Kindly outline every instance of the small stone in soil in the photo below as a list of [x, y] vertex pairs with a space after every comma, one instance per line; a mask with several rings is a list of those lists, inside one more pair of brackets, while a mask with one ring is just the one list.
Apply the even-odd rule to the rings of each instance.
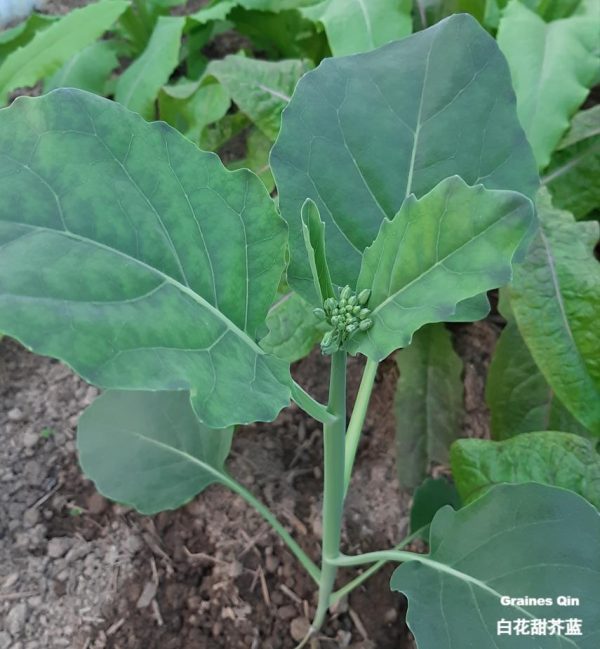
[[295, 641], [298, 642], [302, 641], [306, 636], [310, 629], [310, 624], [308, 620], [304, 617], [298, 617], [293, 619], [290, 625], [290, 634]]
[[24, 628], [27, 612], [27, 606], [25, 602], [20, 602], [11, 608], [11, 609], [7, 615], [5, 625], [8, 632], [14, 637], [18, 636]]
[[50, 558], [57, 559], [63, 557], [73, 545], [73, 540], [68, 537], [54, 537], [48, 542], [47, 553]]
[[19, 421], [23, 419], [23, 413], [19, 408], [15, 407], [15, 408], [10, 409], [7, 414], [8, 415], [8, 419], [12, 421]]

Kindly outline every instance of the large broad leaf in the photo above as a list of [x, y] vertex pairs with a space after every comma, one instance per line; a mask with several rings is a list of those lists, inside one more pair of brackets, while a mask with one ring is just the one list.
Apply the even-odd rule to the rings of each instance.
[[289, 101], [292, 93], [299, 79], [311, 67], [309, 61], [289, 60], [275, 62], [253, 59], [240, 55], [231, 55], [222, 60], [211, 62], [206, 72], [215, 76], [225, 88], [237, 105], [271, 140], [275, 140], [279, 131], [282, 111]]
[[573, 17], [547, 23], [517, 0], [512, 0], [505, 9], [499, 27], [497, 36], [498, 44], [508, 60], [516, 93], [519, 117], [533, 150], [540, 169], [545, 168], [549, 162], [551, 154], [568, 127], [570, 118], [585, 99], [600, 68], [600, 62], [596, 53], [598, 45], [598, 24], [585, 17]]
[[477, 498], [488, 489], [499, 483], [515, 483], [534, 482], [560, 487], [574, 491], [600, 509], [600, 458], [592, 442], [579, 436], [563, 432], [545, 431], [522, 434], [501, 442], [479, 439], [464, 439], [455, 441], [451, 450], [451, 461], [453, 478], [463, 501], [468, 502]]
[[290, 293], [279, 300], [270, 310], [266, 321], [269, 332], [260, 342], [260, 346], [267, 352], [292, 363], [308, 355], [315, 345], [329, 328], [327, 324], [317, 318], [313, 313], [313, 308], [295, 293]]
[[577, 419], [575, 419], [560, 401], [537, 366], [522, 337], [516, 323], [510, 318], [497, 343], [489, 370], [486, 385], [486, 401], [490, 410], [492, 438], [499, 440], [506, 439], [521, 433], [543, 430], [559, 430], [586, 436], [588, 432]]
[[260, 180], [249, 171], [227, 172], [215, 154], [203, 152], [165, 123], [149, 124], [118, 104], [78, 90], [58, 90], [42, 98], [21, 98], [0, 113], [0, 222], [0, 330], [22, 341], [36, 352], [64, 359], [89, 382], [112, 389], [190, 390], [194, 409], [206, 424], [217, 429], [236, 423], [271, 419], [289, 402], [288, 365], [264, 354], [253, 339], [272, 302], [284, 267], [285, 228]]
[[165, 86], [160, 90], [158, 102], [160, 118], [175, 127], [195, 143], [199, 142], [206, 127], [225, 116], [230, 108], [231, 102], [230, 96], [223, 86], [216, 82], [202, 80], [197, 82], [189, 81], [169, 86]]
[[524, 263], [518, 266], [509, 292], [513, 311], [520, 331], [535, 361], [551, 388], [560, 400], [583, 425], [596, 435], [600, 435], [600, 329], [597, 325], [600, 320], [600, 266], [594, 256], [590, 238], [590, 228], [594, 229], [598, 241], [598, 224], [577, 224], [570, 214], [553, 208], [547, 192], [543, 190], [538, 201], [538, 211], [541, 227]]
[[9, 92], [16, 88], [33, 85], [39, 80], [54, 73], [75, 54], [102, 35], [128, 7], [129, 3], [121, 0], [101, 0], [101, 1], [73, 11], [47, 28], [37, 32], [34, 38], [25, 45], [9, 55], [0, 66], [0, 105], [5, 103]]
[[77, 53], [59, 70], [45, 81], [43, 89], [47, 92], [60, 87], [70, 87], [77, 88], [98, 94], [105, 94], [107, 81], [112, 71], [118, 66], [117, 49], [116, 44], [109, 40], [100, 40], [88, 46]]
[[374, 241], [384, 218], [393, 218], [408, 195], [423, 196], [442, 180], [456, 173], [469, 184], [483, 183], [488, 188], [510, 189], [532, 196], [538, 183], [535, 163], [517, 117], [508, 67], [494, 40], [468, 15], [455, 15], [426, 30], [370, 53], [325, 60], [318, 68], [304, 75], [282, 117], [282, 129], [271, 155], [271, 163], [278, 186], [281, 210], [290, 227], [291, 263], [287, 274], [291, 285], [309, 301], [317, 303], [302, 236], [300, 210], [306, 198], [313, 198], [326, 225], [327, 254], [334, 284], [356, 286], [364, 249]]
[[188, 393], [178, 392], [108, 391], [96, 400], [82, 415], [78, 423], [77, 445], [81, 466], [88, 477], [94, 481], [99, 491], [108, 498], [133, 507], [144, 514], [152, 514], [168, 509], [176, 509], [187, 502], [212, 483], [226, 481], [224, 464], [230, 449], [233, 429], [213, 430], [200, 423], [191, 407]]
[[411, 488], [418, 486], [424, 479], [432, 463], [448, 464], [450, 444], [458, 437], [463, 413], [463, 386], [461, 378], [462, 362], [453, 349], [449, 332], [441, 325], [430, 325], [422, 329], [416, 334], [412, 345], [395, 356], [400, 372], [396, 390], [394, 407], [396, 427], [396, 462], [399, 482], [402, 487]]
[[115, 99], [125, 106], [151, 120], [155, 115], [154, 103], [162, 86], [166, 83], [179, 61], [179, 52], [182, 32], [185, 22], [185, 17], [168, 17], [160, 16], [147, 46], [142, 54], [120, 77], [116, 87]]
[[375, 360], [381, 360], [394, 350], [408, 345], [414, 332], [425, 324], [443, 321], [455, 313], [457, 303], [509, 282], [511, 277], [511, 260], [533, 223], [533, 206], [530, 200], [518, 193], [501, 190], [487, 190], [481, 185], [469, 188], [460, 177], [454, 176], [445, 180], [420, 199], [410, 196], [392, 222], [385, 219], [374, 242], [365, 252], [356, 289], [372, 289], [368, 305], [371, 310], [372, 329], [354, 335], [347, 347], [353, 352], [359, 352]]
[[[481, 498], [456, 512], [449, 507], [438, 512], [431, 525], [430, 552], [400, 566], [392, 575], [391, 588], [408, 596], [407, 622], [420, 649], [460, 648], [499, 649], [596, 649], [600, 627], [600, 516], [594, 507], [577, 495], [562, 489], [540, 485], [529, 484], [498, 486]], [[548, 620], [580, 620], [581, 633], [577, 635], [576, 622], [560, 624], [560, 634], [550, 633]], [[559, 596], [579, 598], [579, 605], [561, 605], [556, 601]], [[538, 598], [551, 600], [538, 606], [529, 602]], [[502, 596], [509, 597], [508, 603], [501, 603]], [[545, 627], [546, 635], [539, 632]]]
[[573, 119], [570, 129], [561, 142], [542, 180], [552, 194], [555, 205], [570, 211], [579, 219], [586, 217], [591, 211], [600, 207], [600, 183], [596, 182], [600, 176], [600, 105], [578, 112]]
[[372, 50], [385, 44], [409, 35], [412, 31], [412, 0], [323, 0], [317, 4], [301, 10], [304, 17], [323, 23], [333, 55], [342, 56]]

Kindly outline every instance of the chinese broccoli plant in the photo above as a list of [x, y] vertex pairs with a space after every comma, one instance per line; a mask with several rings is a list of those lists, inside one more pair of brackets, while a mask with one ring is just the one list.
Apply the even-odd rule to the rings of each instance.
[[[512, 262], [523, 256], [536, 226], [532, 199], [538, 184], [535, 160], [518, 122], [508, 68], [493, 39], [468, 16], [457, 15], [413, 36], [366, 54], [327, 60], [302, 78], [283, 116], [281, 132], [271, 154], [280, 212], [259, 179], [248, 170], [227, 171], [214, 154], [204, 152], [164, 123], [149, 123], [116, 103], [78, 90], [58, 90], [40, 98], [21, 98], [0, 113], [0, 330], [37, 352], [61, 359], [88, 381], [107, 390], [81, 417], [77, 438], [82, 466], [104, 494], [148, 514], [181, 506], [212, 482], [230, 487], [263, 515], [318, 584], [319, 596], [311, 634], [323, 626], [328, 609], [387, 561], [401, 562], [390, 585], [409, 597], [408, 622], [420, 649], [460, 646], [465, 628], [477, 649], [510, 646], [494, 631], [497, 618], [539, 618], [536, 608], [501, 605], [501, 597], [570, 595], [581, 599], [575, 617], [583, 619], [584, 638], [539, 640], [539, 647], [591, 647], [600, 630], [598, 599], [600, 519], [597, 510], [577, 495], [557, 488], [531, 484], [498, 486], [456, 513], [450, 506], [439, 511], [430, 525], [430, 553], [424, 556], [397, 548], [355, 556], [343, 555], [340, 546], [344, 501], [378, 363], [396, 349], [409, 345], [414, 332], [429, 322], [474, 320], [488, 313], [486, 291], [510, 281]], [[317, 566], [270, 511], [226, 471], [225, 464], [235, 424], [273, 420], [292, 400], [323, 425], [324, 467], [322, 556]], [[322, 352], [332, 357], [328, 404], [319, 403], [291, 378], [289, 363], [261, 348], [265, 321], [287, 263], [287, 282], [323, 320]], [[361, 354], [368, 359], [351, 417], [346, 416], [346, 355]], [[368, 570], [340, 587], [336, 579], [340, 566], [370, 566]], [[543, 617], [560, 614], [552, 607]]]

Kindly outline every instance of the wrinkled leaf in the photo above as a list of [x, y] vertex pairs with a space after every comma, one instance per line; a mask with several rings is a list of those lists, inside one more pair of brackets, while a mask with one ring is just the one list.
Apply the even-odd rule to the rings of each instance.
[[552, 152], [568, 127], [570, 118], [584, 100], [600, 69], [600, 61], [596, 53], [598, 45], [598, 25], [584, 17], [573, 17], [547, 23], [517, 0], [512, 0], [505, 9], [498, 28], [497, 41], [508, 61], [517, 98], [518, 115], [532, 147], [540, 169], [547, 167]]
[[507, 439], [521, 433], [543, 430], [560, 430], [586, 436], [587, 432], [584, 426], [574, 418], [555, 395], [531, 356], [514, 320], [510, 318], [497, 343], [489, 369], [486, 385], [486, 401], [490, 410], [492, 437], [497, 440]]
[[185, 82], [170, 86], [164, 86], [160, 91], [158, 101], [160, 118], [176, 128], [195, 143], [199, 142], [206, 127], [219, 120], [226, 115], [230, 107], [231, 101], [228, 93], [220, 83], [196, 82]]
[[239, 108], [273, 141], [279, 132], [282, 111], [287, 104], [300, 77], [311, 68], [308, 61], [290, 60], [274, 62], [253, 59], [240, 55], [231, 55], [222, 60], [213, 61], [209, 64], [207, 73], [215, 76], [225, 88]]
[[408, 346], [415, 331], [427, 323], [440, 322], [455, 313], [457, 303], [509, 282], [511, 277], [511, 260], [534, 222], [532, 202], [521, 194], [502, 190], [487, 190], [481, 185], [469, 188], [460, 177], [454, 176], [443, 181], [422, 198], [409, 197], [393, 220], [384, 220], [377, 238], [365, 252], [357, 286], [358, 290], [371, 289], [369, 305], [373, 327], [364, 333], [358, 333], [350, 340], [349, 351], [361, 353], [375, 360], [381, 360], [396, 349]]
[[372, 50], [389, 42], [403, 38], [412, 32], [412, 0], [324, 0], [300, 11], [304, 16], [316, 22], [321, 22], [324, 26], [332, 52], [337, 57]]
[[111, 73], [118, 65], [118, 61], [115, 43], [108, 40], [102, 40], [91, 44], [77, 53], [59, 70], [47, 79], [44, 84], [44, 91], [48, 92], [60, 87], [68, 87], [77, 88], [101, 95], [105, 94], [106, 84]]
[[393, 218], [410, 192], [420, 198], [442, 180], [456, 173], [469, 184], [483, 183], [487, 188], [510, 189], [532, 196], [538, 184], [535, 163], [517, 118], [508, 68], [493, 39], [468, 15], [455, 15], [428, 29], [369, 53], [326, 60], [302, 78], [282, 118], [282, 129], [271, 155], [271, 164], [278, 187], [282, 214], [290, 226], [291, 263], [287, 274], [291, 285], [309, 301], [317, 303], [302, 237], [300, 211], [306, 197], [314, 200], [326, 225], [327, 257], [334, 285], [355, 287], [364, 249], [374, 241], [383, 220]]
[[[461, 506], [461, 501], [455, 486], [445, 478], [427, 478], [424, 482], [415, 489], [410, 515], [410, 527], [411, 533], [414, 533], [430, 524], [438, 510], [449, 504], [454, 509], [459, 509]], [[428, 540], [428, 533], [422, 535], [424, 540]]]
[[412, 345], [395, 356], [400, 372], [396, 390], [394, 408], [396, 424], [396, 462], [400, 486], [407, 488], [416, 487], [423, 481], [432, 462], [448, 464], [450, 444], [458, 437], [463, 413], [463, 386], [461, 378], [462, 362], [453, 349], [449, 332], [441, 325], [430, 325], [420, 330], [415, 336]]
[[577, 219], [585, 218], [591, 211], [600, 207], [600, 184], [597, 180], [600, 176], [600, 105], [575, 114], [569, 130], [553, 155], [551, 163], [547, 169], [543, 181], [552, 194], [554, 203], [557, 207], [571, 211]]
[[[436, 649], [463, 646], [466, 637], [472, 647], [479, 649], [587, 649], [595, 649], [600, 628], [600, 618], [597, 613], [600, 603], [600, 516], [594, 507], [572, 492], [542, 485], [528, 484], [496, 486], [481, 498], [456, 512], [448, 506], [437, 513], [431, 526], [429, 555], [415, 555], [414, 560], [401, 565], [392, 575], [391, 588], [404, 593], [408, 599], [407, 623], [420, 649]], [[497, 621], [523, 619], [529, 621], [540, 618], [551, 619], [576, 618], [582, 620], [582, 635], [569, 637], [556, 635], [541, 637], [497, 635]], [[552, 598], [551, 606], [501, 605], [500, 598], [504, 595], [514, 598], [533, 597]], [[567, 608], [556, 604], [556, 597], [567, 594], [580, 599], [580, 606]]]
[[268, 334], [261, 340], [260, 345], [266, 352], [291, 363], [306, 357], [329, 328], [327, 324], [317, 319], [313, 313], [313, 308], [299, 296], [291, 292], [274, 304], [267, 317]]
[[600, 266], [594, 256], [590, 241], [590, 228], [594, 228], [598, 240], [598, 224], [585, 224], [585, 235], [569, 213], [553, 208], [547, 192], [542, 190], [537, 203], [541, 226], [540, 231], [529, 250], [526, 260], [515, 269], [514, 279], [509, 291], [512, 308], [520, 331], [536, 363], [551, 388], [559, 399], [580, 422], [594, 434], [600, 435], [600, 330], [597, 325], [600, 320]]
[[202, 421], [214, 428], [258, 420], [270, 420], [289, 402], [288, 365], [264, 354], [253, 339], [272, 302], [284, 267], [285, 228], [261, 182], [249, 171], [228, 172], [214, 154], [204, 153], [165, 123], [150, 124], [118, 104], [79, 90], [59, 90], [40, 98], [19, 98], [11, 107], [0, 112], [0, 240], [0, 330], [16, 338], [36, 352], [63, 359], [90, 382], [106, 388], [150, 390], [190, 390], [193, 407]]
[[115, 99], [131, 110], [139, 113], [148, 120], [155, 117], [155, 101], [162, 86], [166, 84], [172, 72], [178, 64], [181, 35], [186, 20], [182, 17], [166, 17], [160, 16], [147, 46], [141, 56], [129, 66], [119, 79], [116, 86]]
[[39, 80], [52, 74], [68, 61], [71, 57], [103, 34], [128, 7], [128, 2], [117, 0], [100, 0], [102, 1], [72, 11], [46, 28], [38, 32], [27, 44], [8, 55], [0, 67], [0, 105], [5, 103], [9, 92], [19, 87], [32, 86]]
[[462, 498], [466, 503], [479, 497], [492, 486], [502, 483], [514, 483], [533, 482], [560, 487], [576, 492], [600, 509], [600, 456], [596, 451], [592, 442], [579, 436], [563, 432], [546, 431], [522, 434], [505, 441], [498, 442], [480, 439], [458, 439], [451, 447], [451, 462], [454, 481]]
[[79, 420], [77, 438], [79, 459], [84, 472], [96, 485], [98, 491], [108, 498], [134, 508], [145, 515], [182, 506], [211, 484], [226, 480], [224, 464], [230, 449], [233, 429], [215, 430], [208, 428], [198, 420], [190, 404], [189, 395], [183, 392], [106, 391], [86, 410]]

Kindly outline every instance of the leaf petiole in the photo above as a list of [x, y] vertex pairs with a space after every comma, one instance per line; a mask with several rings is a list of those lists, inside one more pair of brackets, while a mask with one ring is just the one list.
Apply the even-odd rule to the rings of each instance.
[[303, 389], [300, 385], [293, 381], [291, 387], [291, 394], [293, 401], [309, 415], [316, 420], [324, 424], [333, 424], [337, 419], [336, 415], [329, 411], [326, 406], [315, 399]]

